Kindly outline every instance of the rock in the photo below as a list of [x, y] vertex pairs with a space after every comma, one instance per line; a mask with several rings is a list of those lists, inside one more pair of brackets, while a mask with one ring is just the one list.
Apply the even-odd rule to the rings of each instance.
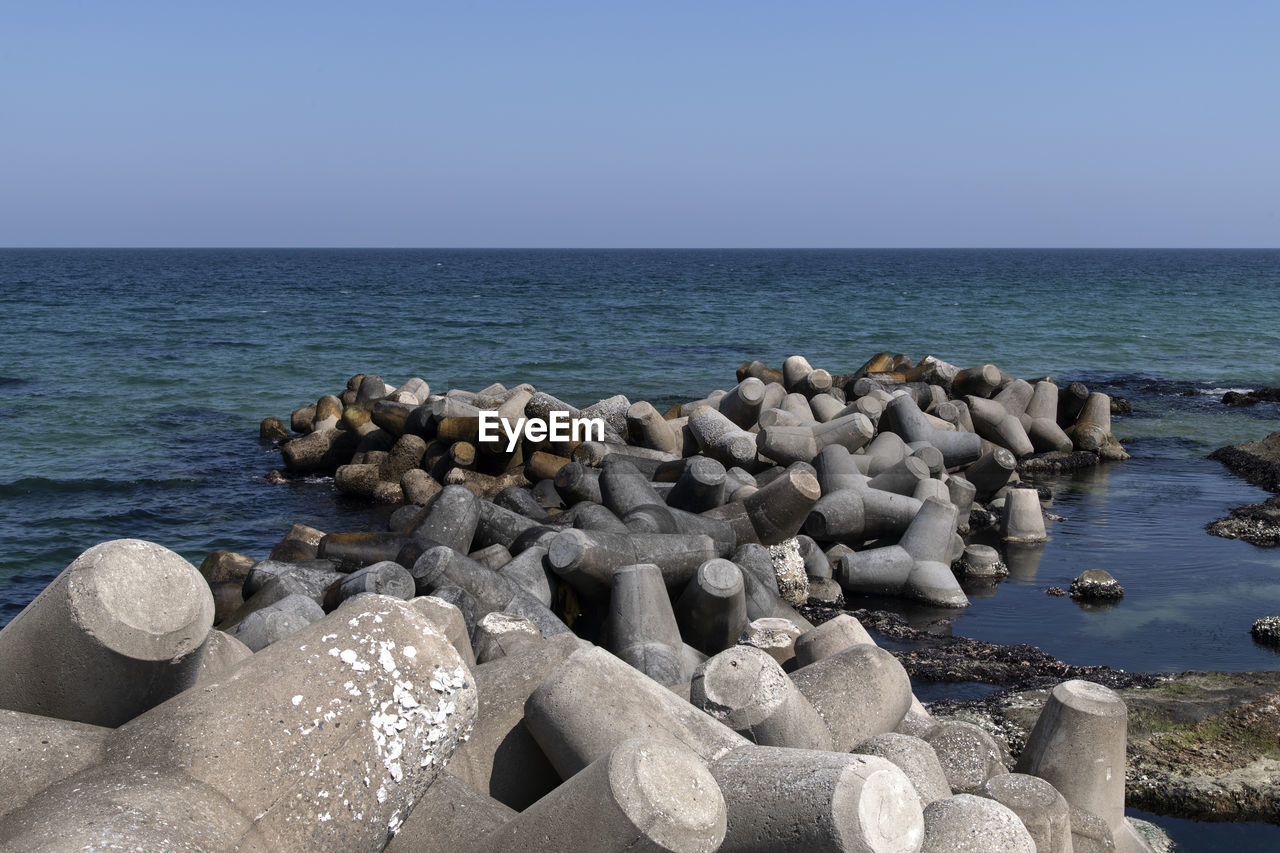
[[809, 596], [809, 581], [804, 569], [804, 560], [800, 553], [799, 544], [796, 539], [792, 538], [779, 544], [769, 546], [770, 555], [773, 562], [779, 593], [784, 601], [794, 606], [805, 604]]
[[1276, 646], [1280, 646], [1280, 616], [1261, 617], [1253, 623], [1250, 633], [1257, 642]]
[[1209, 454], [1209, 458], [1223, 463], [1230, 470], [1255, 485], [1273, 492], [1280, 491], [1280, 432], [1276, 432], [1259, 441], [1243, 443], [1218, 449]]
[[1101, 569], [1088, 569], [1073, 580], [1068, 593], [1074, 600], [1091, 602], [1102, 601], [1113, 601], [1122, 598], [1124, 594], [1123, 588], [1109, 572]]
[[1045, 589], [1046, 594], [1052, 597], [1064, 597], [1068, 594], [1066, 590], [1058, 586], [1051, 586]]
[[243, 582], [257, 561], [246, 555], [219, 549], [209, 553], [199, 567], [200, 574], [211, 584], [223, 581], [236, 581]]
[[1250, 393], [1242, 393], [1234, 391], [1227, 391], [1220, 400], [1224, 405], [1236, 407], [1244, 407], [1256, 405], [1261, 402], [1258, 397], [1254, 396]]
[[288, 440], [290, 436], [288, 431], [280, 419], [273, 417], [267, 417], [260, 422], [259, 437], [261, 440], [274, 443]]
[[1280, 547], [1280, 496], [1272, 496], [1262, 503], [1248, 505], [1231, 509], [1230, 516], [1216, 520], [1206, 525], [1206, 529], [1210, 534], [1229, 539], [1239, 539], [1261, 547]]

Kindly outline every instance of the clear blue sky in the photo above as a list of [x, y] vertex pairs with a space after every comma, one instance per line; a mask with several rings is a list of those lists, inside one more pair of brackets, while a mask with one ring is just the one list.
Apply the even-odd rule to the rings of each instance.
[[914, 247], [943, 246], [1280, 246], [1280, 3], [1078, 2], [472, 2], [11, 2], [0, 10], [0, 246]]

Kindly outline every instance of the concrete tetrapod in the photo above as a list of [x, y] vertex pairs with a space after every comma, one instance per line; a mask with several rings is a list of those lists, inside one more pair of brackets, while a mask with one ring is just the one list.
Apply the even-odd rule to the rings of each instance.
[[766, 652], [785, 669], [796, 669], [795, 641], [803, 633], [800, 627], [788, 619], [773, 617], [760, 617], [750, 622], [738, 640], [739, 644], [752, 646]]
[[774, 545], [792, 537], [799, 531], [811, 509], [821, 496], [821, 490], [810, 466], [791, 466], [781, 475], [773, 479], [743, 501], [743, 505], [761, 544]]
[[920, 853], [955, 853], [960, 850], [969, 853], [1038, 853], [1034, 840], [1015, 813], [997, 801], [968, 794], [959, 794], [934, 801], [924, 809], [924, 841]]
[[381, 596], [366, 596], [364, 608], [349, 606], [245, 661], [223, 679], [179, 695], [111, 732], [105, 744], [102, 764], [54, 784], [0, 822], [6, 851], [65, 851], [108, 848], [124, 838], [142, 850], [312, 851], [340, 845], [344, 851], [380, 850], [471, 727], [476, 711], [475, 684], [447, 640], [407, 602]]
[[124, 539], [97, 544], [81, 554], [0, 631], [0, 708], [111, 727], [117, 726], [189, 687], [196, 679], [213, 619], [214, 603], [208, 585], [195, 567], [167, 548], [140, 540]]
[[626, 740], [637, 736], [673, 740], [686, 745], [708, 762], [749, 741], [603, 649], [592, 647], [578, 650], [553, 671], [530, 696], [525, 707], [525, 725], [562, 778], [567, 779]]
[[878, 538], [899, 536], [910, 524], [920, 510], [921, 502], [913, 497], [862, 485], [854, 488], [842, 488], [825, 494], [814, 504], [804, 522], [804, 531], [819, 542], [840, 541], [856, 544]]
[[729, 822], [721, 851], [736, 853], [773, 853], [784, 850], [825, 851], [853, 851], [857, 853], [915, 853], [920, 849], [924, 828], [922, 811], [910, 781], [898, 767], [879, 757], [810, 750], [749, 745], [734, 751], [711, 764], [711, 771], [725, 799]]
[[926, 441], [941, 452], [946, 468], [953, 468], [967, 465], [978, 459], [981, 454], [982, 440], [976, 433], [939, 429], [931, 424], [916, 402], [908, 395], [899, 395], [886, 405], [880, 428], [890, 427], [907, 442]]
[[546, 676], [586, 643], [572, 634], [559, 634], [522, 653], [490, 662], [475, 668], [475, 681], [479, 704], [477, 716], [469, 738], [460, 745], [447, 767], [447, 772], [456, 775], [478, 790], [517, 810], [522, 810], [554, 789], [561, 779], [527, 729], [524, 722], [526, 701]]
[[694, 575], [701, 564], [718, 556], [716, 545], [710, 537], [699, 534], [619, 534], [571, 529], [556, 534], [550, 543], [547, 561], [551, 569], [581, 595], [597, 598], [606, 596], [612, 587], [612, 574], [619, 567], [652, 562], [661, 569], [668, 587], [682, 588]]
[[921, 738], [895, 732], [890, 732], [873, 736], [855, 745], [853, 752], [857, 754], [875, 755], [890, 761], [903, 770], [912, 783], [922, 808], [935, 800], [950, 797], [952, 793], [943, 768], [933, 748]]
[[1073, 853], [1069, 804], [1053, 786], [1042, 778], [1016, 773], [997, 775], [987, 781], [979, 791], [980, 795], [999, 802], [1017, 814], [1035, 843], [1037, 853]]
[[620, 567], [614, 573], [608, 625], [609, 649], [622, 660], [666, 687], [684, 681], [682, 664], [683, 642], [661, 572], [653, 563]]
[[586, 850], [623, 853], [646, 851], [670, 851], [674, 853], [710, 853], [721, 848], [726, 828], [726, 806], [719, 787], [699, 755], [681, 744], [659, 739], [632, 739], [621, 742], [552, 792], [502, 826], [485, 835], [477, 849], [491, 853]]
[[747, 615], [743, 574], [739, 567], [728, 560], [714, 559], [702, 564], [675, 604], [674, 608], [681, 635], [687, 643], [705, 654], [713, 655], [735, 644], [749, 621]]
[[752, 646], [736, 646], [711, 657], [695, 671], [690, 688], [690, 703], [757, 744], [829, 751], [832, 747], [831, 736], [820, 716], [779, 665], [768, 653]]
[[949, 568], [956, 521], [956, 507], [933, 497], [923, 502], [897, 545], [846, 554], [837, 564], [835, 578], [848, 593], [859, 594], [906, 595], [934, 606], [967, 607], [968, 599]]
[[6, 769], [0, 776], [0, 816], [20, 808], [33, 796], [50, 785], [101, 761], [103, 746], [112, 729], [75, 722], [0, 709], [0, 765]]
[[543, 638], [538, 628], [526, 618], [515, 616], [500, 612], [493, 612], [486, 615], [478, 622], [473, 635], [472, 644], [476, 659], [479, 664], [522, 653], [541, 643]]
[[1015, 767], [1015, 771], [1044, 778], [1074, 807], [1096, 815], [1106, 821], [1119, 851], [1146, 851], [1150, 849], [1124, 818], [1124, 793], [1127, 735], [1127, 706], [1115, 692], [1104, 686], [1081, 680], [1068, 680], [1054, 687], [1031, 733]]
[[415, 805], [399, 831], [389, 842], [383, 853], [455, 853], [472, 847], [458, 843], [464, 839], [472, 843], [481, 836], [503, 825], [518, 813], [462, 780], [446, 772], [438, 774]]
[[798, 667], [803, 667], [840, 652], [854, 645], [863, 644], [875, 644], [868, 632], [856, 618], [845, 612], [800, 635], [794, 643], [794, 653]]
[[1033, 488], [1014, 488], [1007, 491], [1001, 521], [1001, 535], [1004, 540], [1015, 542], [1041, 542], [1047, 539], [1044, 518], [1037, 491]]
[[832, 735], [833, 747], [837, 752], [847, 752], [857, 743], [873, 735], [893, 731], [911, 707], [912, 694], [910, 680], [905, 670], [893, 655], [873, 645], [860, 644], [796, 670], [790, 677], [822, 717]]

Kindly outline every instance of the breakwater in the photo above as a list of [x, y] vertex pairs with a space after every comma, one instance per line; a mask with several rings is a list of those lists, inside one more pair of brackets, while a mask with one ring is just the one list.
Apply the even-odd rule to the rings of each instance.
[[[1001, 745], [977, 727], [930, 719], [900, 665], [847, 615], [814, 627], [795, 607], [868, 588], [956, 608], [967, 603], [950, 566], [966, 564], [962, 533], [973, 523], [994, 525], [1011, 544], [1045, 538], [1039, 491], [1018, 487], [1017, 461], [1061, 470], [1125, 457], [1110, 435], [1107, 395], [1014, 379], [990, 364], [963, 371], [936, 359], [911, 362], [881, 354], [850, 375], [835, 376], [794, 356], [778, 371], [757, 362], [742, 366], [733, 389], [659, 413], [652, 406], [614, 397], [580, 411], [533, 387], [431, 395], [419, 379], [393, 390], [375, 376], [355, 377], [344, 392], [293, 413], [292, 424], [303, 435], [282, 444], [287, 468], [302, 474], [332, 470], [339, 489], [372, 500], [401, 504], [385, 533], [323, 532], [296, 526], [264, 562], [216, 552], [200, 568], [214, 595], [189, 593], [191, 572], [141, 545], [114, 542], [68, 568], [66, 582], [135, 583], [157, 596], [206, 601], [177, 633], [197, 636], [217, 620], [198, 670], [189, 651], [155, 654], [159, 696], [122, 702], [91, 722], [143, 729], [181, 711], [202, 676], [201, 701], [236, 708], [257, 690], [261, 704], [311, 708], [327, 722], [357, 694], [370, 700], [372, 741], [380, 750], [424, 704], [396, 651], [427, 668], [438, 705], [413, 732], [428, 745], [409, 784], [400, 743], [377, 776], [377, 804], [345, 788], [338, 823], [310, 774], [292, 811], [243, 827], [255, 793], [215, 773], [173, 769], [164, 783], [123, 782], [154, 798], [157, 823], [173, 817], [169, 792], [196, 784], [229, 801], [209, 836], [287, 848], [340, 834], [379, 849], [362, 821], [366, 804], [382, 830], [407, 845], [415, 816], [465, 804], [486, 821], [476, 849], [648, 842], [674, 849], [754, 849], [798, 842], [834, 849], [946, 850], [976, 833], [985, 850], [1057, 847], [1146, 849], [1123, 815], [1124, 705], [1109, 689], [1083, 681], [1060, 684], [1012, 773]], [[512, 448], [480, 440], [480, 411], [504, 408], [533, 420], [557, 412], [605, 423], [604, 441], [528, 440]], [[104, 762], [72, 773], [4, 820], [18, 833], [66, 807], [63, 790], [87, 774], [132, 774], [126, 737], [108, 735]], [[0, 634], [0, 647], [20, 657], [51, 633], [73, 631], [54, 587]], [[455, 751], [454, 782], [435, 784], [434, 771], [469, 726], [470, 738]], [[294, 672], [306, 660], [339, 669], [304, 686]], [[286, 752], [324, 725], [319, 717], [276, 744]], [[67, 702], [53, 695], [24, 710], [68, 716]], [[73, 604], [136, 623], [143, 614], [116, 612], [111, 601]], [[441, 638], [421, 662], [414, 631]], [[768, 779], [793, 778], [795, 788], [780, 800]], [[78, 807], [111, 826], [110, 810], [92, 802]], [[511, 666], [539, 673], [512, 686]], [[281, 424], [265, 421], [263, 434], [281, 437]], [[581, 825], [564, 819], [592, 804]], [[434, 630], [412, 622], [424, 613]]]

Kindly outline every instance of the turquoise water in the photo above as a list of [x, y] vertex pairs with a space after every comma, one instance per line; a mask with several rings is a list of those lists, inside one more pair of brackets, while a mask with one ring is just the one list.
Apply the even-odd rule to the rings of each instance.
[[[263, 556], [294, 521], [329, 529], [375, 528], [380, 514], [338, 499], [327, 480], [276, 486], [262, 479], [279, 456], [256, 440], [256, 424], [342, 388], [351, 373], [374, 371], [393, 383], [421, 375], [437, 390], [526, 381], [579, 405], [619, 392], [663, 406], [733, 385], [736, 365], [756, 357], [776, 365], [795, 352], [836, 373], [855, 369], [875, 351], [930, 353], [964, 366], [991, 360], [1015, 375], [1077, 379], [1133, 400], [1135, 415], [1114, 421], [1134, 460], [1058, 484], [1049, 545], [1021, 561], [1016, 575], [954, 619], [954, 632], [986, 639], [1034, 643], [1071, 662], [1147, 670], [1277, 668], [1280, 654], [1252, 643], [1247, 629], [1256, 616], [1280, 613], [1280, 553], [1207, 536], [1202, 525], [1264, 495], [1203, 458], [1211, 448], [1280, 430], [1277, 405], [1230, 410], [1217, 402], [1223, 390], [1280, 384], [1280, 251], [678, 251], [0, 250], [0, 301], [6, 322], [0, 341], [0, 442], [7, 460], [0, 478], [0, 624], [10, 618], [79, 552], [100, 540], [132, 535], [162, 543], [197, 563], [214, 547]], [[1114, 571], [1129, 592], [1120, 606], [1092, 611], [1042, 592], [1095, 565]]]

